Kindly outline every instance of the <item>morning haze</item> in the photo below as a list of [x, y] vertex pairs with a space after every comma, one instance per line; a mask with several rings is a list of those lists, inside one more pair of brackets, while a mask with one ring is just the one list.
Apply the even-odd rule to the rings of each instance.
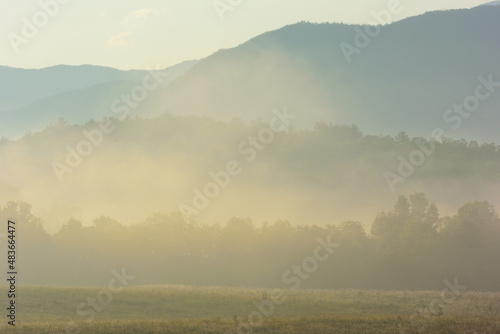
[[498, 133], [500, 97], [500, 7], [497, 1], [479, 7], [482, 1], [364, 1], [208, 1], [203, 4], [185, 1], [109, 2], [46, 0], [0, 5], [2, 45], [0, 76], [0, 219], [7, 233], [0, 231], [7, 285], [0, 285], [0, 303], [5, 311], [0, 328], [27, 333], [311, 333], [499, 333], [500, 287], [500, 137]]

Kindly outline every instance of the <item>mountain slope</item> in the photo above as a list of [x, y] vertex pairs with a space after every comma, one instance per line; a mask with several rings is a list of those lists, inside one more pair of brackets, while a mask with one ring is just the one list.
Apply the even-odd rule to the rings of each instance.
[[0, 111], [19, 108], [29, 104], [37, 100], [49, 97], [56, 94], [75, 90], [110, 81], [125, 80], [136, 80], [140, 79], [142, 71], [121, 71], [113, 68], [89, 65], [75, 66], [58, 65], [56, 66], [40, 69], [22, 69], [6, 67], [0, 67]]
[[500, 36], [494, 32], [500, 31], [500, 7], [478, 7], [473, 9], [429, 13], [383, 26], [379, 35], [352, 57], [352, 62], [348, 64], [340, 47], [341, 42], [355, 45], [356, 30], [366, 27], [337, 24], [316, 24], [300, 23], [261, 35], [233, 49], [221, 51], [203, 60], [182, 78], [159, 94], [157, 103], [176, 113], [193, 113], [226, 119], [236, 116], [244, 118], [267, 117], [272, 107], [286, 105], [298, 114], [297, 126], [310, 126], [319, 120], [358, 124], [362, 130], [373, 133], [392, 134], [404, 130], [414, 135], [428, 136], [435, 127], [442, 127], [451, 136], [465, 136], [487, 141], [500, 141], [496, 126], [500, 120], [497, 106], [500, 102], [500, 91], [482, 104], [477, 113], [471, 117], [456, 131], [450, 127], [456, 123], [447, 123], [442, 119], [445, 111], [474, 93], [480, 76], [487, 78], [491, 74], [494, 80], [500, 81]]
[[500, 6], [500, 1], [491, 1], [493, 2], [486, 3], [480, 6]]
[[[0, 92], [0, 115], [2, 119], [0, 126], [0, 136], [13, 137], [21, 135], [30, 130], [39, 130], [55, 120], [61, 117], [75, 123], [84, 123], [90, 120], [113, 116], [111, 105], [114, 100], [125, 94], [129, 94], [134, 87], [143, 85], [143, 79], [149, 75], [149, 71], [122, 71], [111, 68], [85, 65], [81, 66], [57, 66], [39, 70], [28, 70], [0, 67], [0, 86]], [[170, 83], [190, 69], [198, 61], [187, 61], [160, 71], [168, 74], [164, 79], [164, 84]], [[1, 108], [1, 106], [19, 106], [16, 108]]]
[[[446, 136], [467, 138], [487, 142], [500, 142], [500, 135], [496, 129], [499, 122], [500, 88], [496, 86], [500, 79], [500, 29], [500, 6], [480, 6], [472, 9], [432, 12], [380, 27], [380, 33], [373, 37], [362, 36], [367, 26], [300, 23], [260, 35], [237, 47], [217, 52], [194, 65], [190, 62], [173, 83], [149, 93], [147, 99], [133, 111], [140, 115], [152, 115], [168, 110], [176, 114], [192, 114], [226, 120], [238, 117], [247, 121], [259, 118], [269, 119], [272, 108], [285, 106], [298, 116], [293, 125], [299, 128], [311, 127], [319, 121], [358, 125], [366, 133], [393, 134], [406, 130], [410, 135], [428, 137], [435, 128], [442, 128]], [[129, 91], [138, 82], [118, 80], [116, 85], [108, 82], [99, 86], [53, 95], [23, 108], [3, 112], [2, 133], [10, 129], [26, 131], [28, 126], [40, 128], [55, 117], [62, 116], [74, 122], [84, 122], [89, 119], [110, 116], [110, 102]], [[494, 92], [471, 113], [458, 114], [450, 110], [476, 93], [481, 78], [494, 81]], [[340, 47], [348, 44], [357, 48], [349, 63]], [[39, 120], [26, 123], [27, 119]]]

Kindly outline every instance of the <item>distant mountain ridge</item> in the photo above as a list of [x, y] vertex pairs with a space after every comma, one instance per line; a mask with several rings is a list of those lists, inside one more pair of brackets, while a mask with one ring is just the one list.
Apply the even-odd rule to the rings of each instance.
[[[339, 46], [343, 42], [355, 45], [356, 31], [364, 31], [367, 27], [353, 25], [300, 23], [263, 34], [233, 49], [220, 51], [202, 61], [182, 78], [164, 90], [161, 96], [163, 105], [175, 112], [196, 113], [226, 119], [236, 116], [246, 119], [266, 116], [274, 105], [286, 105], [298, 115], [296, 125], [309, 127], [318, 121], [358, 125], [365, 133], [394, 134], [403, 130], [415, 135], [428, 137], [434, 129], [440, 127], [450, 136], [500, 142], [497, 126], [500, 121], [500, 90], [482, 103], [477, 113], [463, 121], [459, 129], [453, 129], [454, 123], [444, 121], [444, 114], [457, 103], [463, 103], [468, 96], [473, 95], [481, 77], [491, 76], [500, 83], [500, 34], [500, 7], [478, 7], [474, 9], [431, 12], [383, 26], [379, 35], [371, 39], [368, 45], [352, 56], [352, 62], [348, 64]], [[200, 96], [196, 100], [189, 96]]]
[[[38, 129], [45, 126], [50, 122], [60, 117], [66, 118], [70, 121], [84, 123], [93, 118], [98, 119], [107, 116], [112, 116], [110, 109], [111, 101], [122, 94], [128, 92], [148, 75], [148, 70], [132, 70], [124, 71], [108, 67], [89, 65], [72, 66], [64, 65], [58, 65], [41, 69], [23, 69], [0, 66], [0, 116], [2, 120], [0, 124], [0, 136], [18, 135], [26, 131]], [[169, 68], [160, 70], [170, 74], [168, 83], [181, 76], [198, 61], [186, 61]]]
[[[273, 108], [285, 106], [297, 116], [294, 126], [308, 129], [320, 121], [344, 124], [357, 124], [364, 133], [394, 135], [403, 130], [414, 136], [429, 137], [434, 129], [442, 128], [447, 136], [500, 143], [500, 134], [497, 129], [500, 119], [500, 88], [482, 100], [473, 113], [463, 116], [453, 111], [455, 105], [460, 105], [474, 94], [482, 79], [500, 82], [500, 34], [500, 6], [480, 6], [470, 9], [430, 12], [380, 27], [380, 33], [373, 37], [366, 35], [367, 25], [297, 23], [260, 35], [234, 48], [219, 51], [188, 68], [170, 84], [152, 92], [135, 111], [138, 115], [150, 115], [168, 110], [175, 114], [191, 114], [229, 121], [236, 117], [248, 121], [260, 118], [268, 118]], [[131, 90], [126, 81], [121, 79], [120, 84], [82, 89], [50, 97], [27, 106], [2, 113], [2, 117], [14, 122], [9, 126], [19, 129], [27, 118], [40, 118], [40, 124], [59, 115], [73, 121], [109, 116], [109, 101]], [[344, 42], [357, 48], [349, 64], [340, 46]], [[0, 134], [10, 125], [0, 125]]]
[[491, 5], [496, 6], [500, 6], [500, 1], [491, 1], [493, 2], [486, 3], [480, 6]]

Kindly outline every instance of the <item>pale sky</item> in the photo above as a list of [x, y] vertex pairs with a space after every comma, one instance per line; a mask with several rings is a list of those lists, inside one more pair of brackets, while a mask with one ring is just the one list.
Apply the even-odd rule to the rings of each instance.
[[[371, 12], [387, 9], [392, 1], [400, 2], [401, 11], [392, 17], [393, 21], [435, 10], [474, 7], [490, 1], [485, 0], [286, 0], [135, 0], [1, 0], [0, 5], [0, 65], [28, 68], [38, 68], [61, 64], [77, 65], [86, 64], [109, 66], [121, 69], [140, 69], [163, 68], [186, 60], [203, 58], [222, 48], [232, 48], [259, 34], [301, 21], [320, 22], [368, 23], [373, 20]], [[224, 12], [222, 21], [214, 7], [216, 2], [228, 5], [233, 2], [232, 11]], [[41, 4], [51, 4], [46, 11], [52, 12], [52, 16], [45, 14]], [[32, 23], [38, 23], [35, 31], [28, 29]]]

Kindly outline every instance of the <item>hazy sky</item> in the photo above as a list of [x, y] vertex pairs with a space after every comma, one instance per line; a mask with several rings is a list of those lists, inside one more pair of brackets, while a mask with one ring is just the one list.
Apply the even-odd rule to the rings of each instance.
[[[37, 68], [60, 64], [90, 64], [110, 66], [122, 69], [144, 69], [166, 67], [185, 60], [203, 58], [220, 49], [234, 47], [259, 34], [301, 21], [322, 22], [367, 23], [373, 20], [371, 12], [387, 9], [391, 1], [400, 2], [401, 12], [392, 16], [395, 21], [432, 10], [473, 7], [490, 1], [484, 0], [295, 0], [140, 0], [1, 0], [0, 5], [0, 64], [14, 67]], [[223, 5], [236, 4], [223, 14], [221, 19], [214, 7], [215, 2]], [[42, 4], [45, 4], [52, 16], [43, 13]], [[37, 23], [36, 31], [28, 26]]]

